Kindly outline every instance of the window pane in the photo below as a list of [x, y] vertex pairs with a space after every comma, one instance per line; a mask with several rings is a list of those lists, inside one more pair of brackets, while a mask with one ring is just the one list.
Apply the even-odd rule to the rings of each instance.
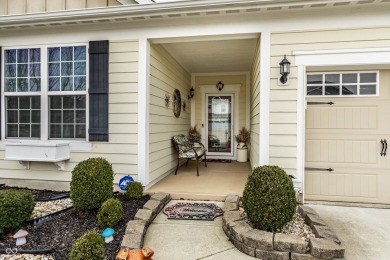
[[63, 128], [63, 137], [66, 138], [72, 138], [76, 137], [74, 135], [74, 125], [64, 125]]
[[49, 63], [49, 76], [60, 76], [60, 63]]
[[30, 49], [30, 62], [40, 62], [40, 49], [38, 48], [34, 48], [36, 49]]
[[78, 46], [74, 47], [74, 60], [86, 60], [86, 47], [84, 46]]
[[28, 85], [28, 79], [26, 78], [18, 78], [17, 81], [17, 92], [27, 92], [29, 90]]
[[357, 85], [348, 85], [346, 86], [342, 86], [342, 95], [357, 95]]
[[75, 107], [74, 100], [75, 102], [75, 97], [73, 96], [63, 96], [63, 108], [66, 109], [74, 109]]
[[74, 77], [74, 90], [77, 91], [82, 91], [86, 90], [86, 77]]
[[86, 136], [86, 129], [85, 125], [76, 125], [76, 138], [85, 138]]
[[72, 61], [73, 59], [73, 47], [62, 47], [61, 50], [61, 60], [64, 61]]
[[17, 123], [18, 121], [18, 111], [16, 110], [8, 110], [7, 115], [7, 122], [10, 123]]
[[317, 74], [315, 75], [307, 75], [307, 84], [320, 84], [324, 83], [322, 81], [322, 74]]
[[307, 89], [307, 95], [322, 95], [322, 86], [308, 86]]
[[76, 123], [81, 123], [85, 124], [86, 120], [86, 115], [85, 110], [77, 110], [76, 113]]
[[20, 123], [30, 123], [30, 110], [20, 110], [19, 113], [19, 119]]
[[40, 109], [40, 96], [32, 96], [31, 99], [31, 105], [32, 109]]
[[376, 85], [360, 85], [360, 95], [375, 95], [376, 93]]
[[61, 138], [62, 135], [61, 130], [61, 125], [57, 125], [58, 124], [54, 125], [50, 125], [50, 138]]
[[40, 77], [41, 70], [40, 69], [40, 64], [31, 64], [30, 67], [30, 75], [28, 76], [33, 77]]
[[61, 84], [61, 90], [64, 91], [72, 91], [73, 89], [73, 77], [62, 77], [61, 80], [62, 81]]
[[49, 91], [59, 91], [60, 89], [60, 78], [58, 77], [49, 77]]
[[7, 109], [18, 109], [18, 97], [7, 97]]
[[20, 77], [27, 77], [28, 75], [28, 64], [18, 64], [17, 67], [17, 76]]
[[16, 50], [5, 50], [5, 63], [16, 63]]
[[18, 125], [16, 124], [7, 124], [7, 137], [18, 137]]
[[361, 73], [360, 76], [360, 83], [375, 83], [376, 81], [376, 73]]
[[31, 135], [31, 137], [35, 138], [39, 138], [40, 136], [40, 125], [38, 124], [34, 125], [36, 124], [32, 125], [31, 130], [32, 130]]
[[340, 95], [340, 87], [338, 86], [325, 86], [325, 95]]
[[41, 81], [41, 79], [39, 78], [31, 78], [30, 81], [30, 92], [33, 92], [40, 91]]
[[31, 122], [34, 123], [38, 123], [39, 125], [40, 121], [40, 110], [35, 110], [31, 111]]
[[51, 110], [50, 115], [50, 122], [53, 123], [61, 123], [62, 119], [62, 111], [60, 110]]
[[73, 63], [71, 62], [62, 62], [61, 65], [61, 75], [64, 76], [69, 76], [73, 75]]
[[16, 80], [14, 79], [6, 79], [5, 82], [5, 91], [8, 92], [15, 92], [16, 90]]
[[5, 70], [4, 75], [6, 77], [16, 77], [16, 65], [14, 64], [10, 64], [12, 65], [6, 65], [4, 66]]
[[17, 59], [18, 63], [27, 63], [28, 61], [28, 49], [18, 49], [17, 52]]
[[19, 137], [29, 138], [30, 136], [30, 124], [20, 124], [19, 127]]
[[86, 63], [84, 62], [75, 62], [74, 65], [74, 75], [86, 75]]
[[29, 109], [30, 107], [30, 97], [28, 96], [23, 96], [19, 97], [19, 108], [22, 109]]
[[342, 82], [345, 83], [357, 83], [357, 73], [353, 73], [349, 74], [342, 74]]
[[325, 74], [325, 84], [329, 84], [340, 83], [340, 74]]
[[86, 107], [86, 96], [75, 96], [76, 102], [76, 108], [80, 108], [85, 109]]
[[49, 62], [56, 61], [60, 61], [60, 48], [48, 48], [48, 58]]
[[50, 109], [61, 109], [62, 107], [62, 97], [60, 96], [51, 96], [50, 99]]
[[74, 123], [75, 121], [75, 119], [74, 110], [64, 110], [63, 113], [63, 123], [70, 124]]

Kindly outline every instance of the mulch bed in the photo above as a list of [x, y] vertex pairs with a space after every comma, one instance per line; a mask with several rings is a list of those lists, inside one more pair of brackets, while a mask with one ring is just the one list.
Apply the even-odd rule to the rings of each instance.
[[[83, 212], [73, 209], [63, 213], [54, 219], [42, 224], [34, 226], [27, 226], [26, 229], [29, 233], [26, 244], [21, 246], [20, 249], [30, 250], [34, 249], [51, 248], [56, 248], [55, 258], [64, 260], [68, 259], [69, 252], [74, 241], [88, 231], [94, 229], [101, 234], [102, 230], [97, 225], [97, 210], [87, 212]], [[105, 244], [105, 259], [114, 259], [120, 247], [128, 221], [133, 219], [138, 210], [149, 200], [150, 196], [147, 195], [138, 200], [128, 201], [124, 200], [124, 196], [120, 193], [114, 194], [114, 198], [119, 199], [122, 203], [124, 211], [124, 219], [114, 227], [115, 231], [114, 240], [108, 244]], [[0, 248], [15, 248], [15, 239], [11, 238], [6, 238], [0, 241]], [[37, 190], [31, 190], [35, 196], [44, 196], [57, 194], [62, 192], [43, 191]], [[0, 186], [0, 189], [10, 188], [8, 187]]]

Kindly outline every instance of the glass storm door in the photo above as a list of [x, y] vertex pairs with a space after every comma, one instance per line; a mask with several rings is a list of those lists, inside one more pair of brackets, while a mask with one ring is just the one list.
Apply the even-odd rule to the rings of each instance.
[[233, 156], [232, 124], [233, 120], [233, 95], [216, 95], [210, 94], [206, 96], [207, 98], [207, 135], [206, 142], [209, 155]]

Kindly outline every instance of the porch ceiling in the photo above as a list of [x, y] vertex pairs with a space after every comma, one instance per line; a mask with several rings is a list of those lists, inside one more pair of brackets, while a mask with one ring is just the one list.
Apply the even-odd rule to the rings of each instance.
[[162, 44], [167, 51], [190, 73], [204, 73], [227, 72], [237, 72], [250, 71], [255, 52], [257, 39], [234, 39], [232, 40], [210, 40], [204, 41], [184, 42], [166, 43]]

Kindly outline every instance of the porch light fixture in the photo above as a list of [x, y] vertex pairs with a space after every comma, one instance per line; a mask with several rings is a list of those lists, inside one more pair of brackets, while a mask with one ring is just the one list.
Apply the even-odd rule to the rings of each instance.
[[188, 100], [190, 100], [194, 97], [195, 91], [193, 87], [194, 86], [192, 86], [189, 93], [188, 98]]
[[284, 59], [279, 63], [280, 67], [280, 72], [281, 76], [279, 80], [280, 80], [280, 83], [285, 84], [286, 84], [288, 80], [288, 76], [290, 73], [290, 65], [291, 63], [286, 59], [286, 55], [284, 55]]
[[216, 85], [217, 89], [220, 91], [223, 89], [224, 85], [220, 80]]

